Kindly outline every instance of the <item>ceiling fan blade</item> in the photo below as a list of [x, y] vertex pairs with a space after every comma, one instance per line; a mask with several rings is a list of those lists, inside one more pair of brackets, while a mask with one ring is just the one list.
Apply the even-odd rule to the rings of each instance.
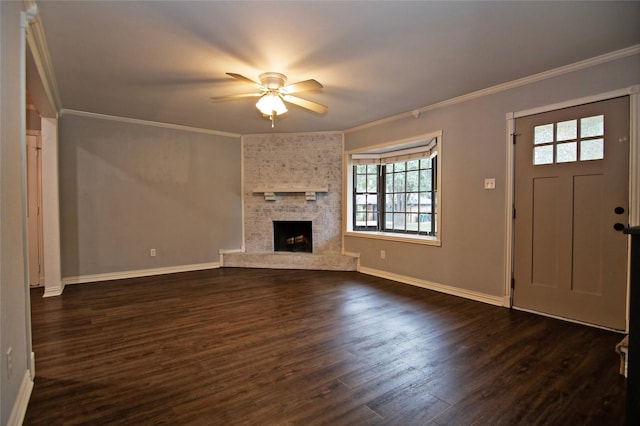
[[279, 91], [283, 94], [289, 94], [297, 92], [305, 91], [322, 89], [323, 88], [322, 84], [317, 81], [313, 79], [307, 80], [292, 84], [282, 87]]
[[328, 107], [324, 105], [314, 102], [297, 97], [289, 95], [282, 95], [283, 100], [294, 104], [310, 110], [320, 114], [324, 114], [328, 111]]
[[246, 94], [241, 94], [222, 96], [216, 97], [212, 97], [210, 98], [212, 102], [231, 100], [236, 99], [250, 97], [258, 97], [263, 95], [263, 93], [248, 93]]
[[264, 87], [259, 83], [254, 81], [246, 77], [239, 74], [233, 73], [225, 73], [229, 76], [245, 83], [250, 84], [262, 89]]

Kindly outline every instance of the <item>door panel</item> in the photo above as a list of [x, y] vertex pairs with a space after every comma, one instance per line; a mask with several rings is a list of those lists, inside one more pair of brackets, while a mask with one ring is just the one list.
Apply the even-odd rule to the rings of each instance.
[[[575, 291], [601, 296], [603, 288], [603, 248], [605, 243], [604, 232], [608, 232], [606, 219], [602, 209], [592, 209], [592, 203], [594, 199], [603, 199], [604, 179], [603, 175], [574, 176], [574, 181], [573, 252], [573, 278], [571, 282]], [[587, 211], [589, 214], [580, 214]]]
[[[628, 225], [629, 133], [629, 97], [613, 99], [516, 119], [517, 142], [515, 149], [515, 200], [516, 217], [514, 224], [514, 306], [596, 325], [622, 330], [626, 328], [627, 237], [612, 226], [618, 222]], [[616, 206], [625, 209], [622, 214], [615, 213]]]
[[538, 178], [533, 181], [533, 198], [535, 202], [533, 206], [533, 216], [532, 273], [532, 285], [543, 286], [554, 288], [558, 287], [558, 261], [560, 250], [557, 236], [559, 228], [558, 221], [561, 216], [557, 213], [558, 205], [557, 177]]

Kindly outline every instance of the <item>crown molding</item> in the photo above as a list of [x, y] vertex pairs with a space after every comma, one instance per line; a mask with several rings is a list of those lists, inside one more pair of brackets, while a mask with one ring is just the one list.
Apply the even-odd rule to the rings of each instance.
[[69, 109], [62, 109], [60, 112], [60, 116], [71, 115], [120, 122], [124, 123], [158, 127], [191, 132], [230, 137], [240, 138], [242, 135], [234, 133], [225, 132], [182, 125], [131, 118], [108, 115]]
[[480, 90], [463, 95], [430, 105], [368, 123], [348, 129], [344, 130], [344, 133], [351, 133], [400, 119], [411, 117], [418, 118], [421, 113], [445, 107], [505, 91], [544, 80], [557, 77], [566, 74], [638, 54], [640, 53], [640, 44], [632, 46], [554, 69]]
[[26, 39], [42, 82], [47, 97], [52, 108], [57, 112], [62, 109], [62, 104], [58, 89], [52, 64], [47, 45], [43, 27], [39, 17], [38, 7], [35, 0], [23, 0], [26, 10], [26, 25], [25, 27]]

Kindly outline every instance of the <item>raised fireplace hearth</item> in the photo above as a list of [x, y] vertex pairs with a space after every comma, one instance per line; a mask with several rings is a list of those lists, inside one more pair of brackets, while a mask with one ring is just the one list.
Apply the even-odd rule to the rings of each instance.
[[274, 251], [297, 252], [301, 252], [312, 253], [312, 221], [273, 221]]

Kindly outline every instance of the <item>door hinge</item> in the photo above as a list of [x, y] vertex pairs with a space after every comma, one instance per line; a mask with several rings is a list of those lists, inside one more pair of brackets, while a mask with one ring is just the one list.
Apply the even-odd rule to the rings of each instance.
[[513, 133], [511, 134], [512, 138], [512, 142], [515, 146], [516, 143], [516, 140], [517, 136], [521, 136], [520, 135], [519, 133]]
[[516, 209], [514, 205], [512, 208], [512, 219], [514, 219], [515, 221], [516, 217]]
[[513, 276], [511, 279], [511, 289], [513, 290], [515, 287], [515, 279]]

